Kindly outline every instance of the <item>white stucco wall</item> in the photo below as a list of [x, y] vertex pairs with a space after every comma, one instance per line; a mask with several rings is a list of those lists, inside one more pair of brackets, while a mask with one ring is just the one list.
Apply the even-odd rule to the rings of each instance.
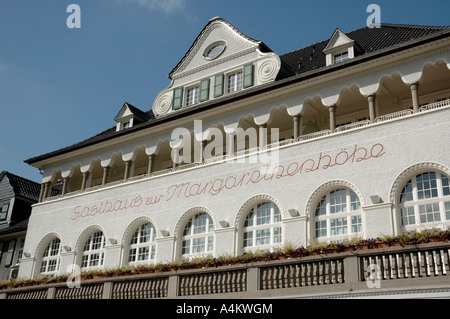
[[[450, 150], [447, 145], [450, 138], [450, 107], [414, 115], [394, 121], [385, 122], [358, 129], [288, 146], [280, 149], [279, 158], [284, 171], [264, 176], [265, 166], [257, 164], [217, 163], [108, 187], [35, 205], [30, 219], [24, 252], [31, 254], [21, 262], [19, 277], [30, 277], [36, 272], [39, 243], [50, 234], [55, 234], [61, 239], [62, 245], [72, 248], [63, 253], [61, 272], [65, 272], [68, 265], [76, 262], [85, 240], [84, 234], [89, 235], [89, 230], [96, 226], [103, 231], [107, 239], [105, 267], [114, 267], [123, 265], [123, 255], [128, 243], [123, 241], [128, 226], [138, 218], [147, 217], [153, 222], [158, 234], [156, 256], [157, 262], [170, 261], [179, 257], [179, 240], [187, 212], [200, 206], [210, 213], [214, 223], [215, 244], [214, 255], [241, 254], [241, 244], [237, 220], [240, 209], [251, 198], [262, 195], [275, 199], [283, 215], [283, 240], [306, 246], [311, 238], [309, 214], [321, 197], [322, 185], [339, 181], [352, 187], [360, 197], [363, 213], [364, 236], [368, 238], [396, 232], [394, 208], [390, 203], [390, 193], [397, 177], [409, 167], [418, 163], [436, 163], [450, 169]], [[381, 196], [382, 204], [374, 205], [369, 198], [373, 195]], [[181, 184], [187, 184], [179, 196], [172, 191]], [[290, 209], [298, 210], [299, 216], [292, 217], [289, 213]], [[331, 159], [332, 167], [325, 168], [328, 155]], [[219, 221], [226, 221], [230, 227], [222, 228]], [[114, 208], [109, 213], [104, 210], [105, 206]], [[166, 238], [161, 233], [162, 229], [169, 232]], [[115, 239], [118, 243], [111, 243], [108, 239]]]

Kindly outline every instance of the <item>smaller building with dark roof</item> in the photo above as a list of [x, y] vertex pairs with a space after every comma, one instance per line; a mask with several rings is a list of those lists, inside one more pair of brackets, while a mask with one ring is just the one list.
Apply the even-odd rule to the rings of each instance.
[[6, 171], [0, 172], [0, 280], [5, 280], [15, 276], [17, 272], [19, 259], [21, 258], [32, 204], [38, 202], [40, 190], [40, 185], [34, 182]]

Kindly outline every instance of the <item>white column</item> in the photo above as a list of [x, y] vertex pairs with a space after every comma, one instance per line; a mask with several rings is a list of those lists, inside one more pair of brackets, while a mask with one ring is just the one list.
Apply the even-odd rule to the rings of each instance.
[[154, 154], [150, 154], [152, 155], [149, 155], [149, 159], [148, 168], [147, 175], [150, 175], [153, 171], [153, 167], [155, 155]]
[[259, 128], [259, 147], [260, 149], [264, 149], [267, 145], [267, 125], [265, 124], [261, 124]]
[[334, 133], [334, 132], [336, 128], [336, 105], [333, 105], [328, 108], [329, 109], [330, 117], [330, 133]]
[[369, 109], [370, 123], [374, 123], [376, 116], [377, 118], [376, 109], [376, 98], [375, 94], [372, 94], [367, 97], [369, 105]]
[[418, 89], [418, 85], [420, 85], [416, 82], [409, 85], [411, 90], [413, 108], [413, 112], [416, 113], [419, 111], [419, 104]]
[[295, 115], [297, 116], [293, 116], [294, 127], [293, 130], [293, 137], [294, 141], [297, 141], [298, 137], [302, 135], [302, 119], [301, 115]]

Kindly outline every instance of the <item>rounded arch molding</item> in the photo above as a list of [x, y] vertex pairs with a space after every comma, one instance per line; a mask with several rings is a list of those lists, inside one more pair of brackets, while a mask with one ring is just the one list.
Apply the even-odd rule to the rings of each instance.
[[284, 212], [281, 206], [281, 203], [276, 198], [271, 195], [267, 194], [260, 194], [250, 198], [242, 204], [236, 216], [235, 221], [235, 226], [238, 230], [240, 226], [240, 225], [243, 221], [243, 219], [246, 215], [251, 207], [260, 203], [265, 202], [273, 202], [278, 208], [280, 210], [281, 216], [285, 217]]
[[446, 166], [442, 164], [434, 162], [423, 162], [417, 163], [412, 165], [407, 168], [397, 176], [392, 185], [389, 195], [389, 199], [391, 203], [396, 203], [401, 190], [406, 182], [414, 176], [418, 174], [423, 173], [429, 171], [438, 171], [444, 173], [448, 176], [450, 176], [450, 169]]
[[97, 231], [101, 231], [105, 237], [106, 238], [105, 232], [103, 228], [101, 226], [97, 225], [92, 225], [88, 227], [87, 227], [79, 236], [75, 246], [75, 251], [79, 251], [82, 246], [83, 248], [83, 246], [90, 235]]
[[61, 245], [62, 243], [61, 237], [58, 233], [54, 232], [53, 232], [46, 234], [40, 241], [37, 246], [34, 254], [35, 258], [41, 258], [44, 251], [47, 246], [51, 241], [52, 240], [57, 238], [61, 241]]
[[148, 223], [152, 224], [155, 229], [157, 232], [157, 228], [155, 224], [154, 220], [147, 216], [141, 216], [131, 221], [125, 230], [123, 234], [121, 242], [123, 246], [129, 244], [129, 242], [131, 238], [134, 231], [140, 226]]
[[180, 234], [180, 232], [184, 226], [188, 221], [191, 218], [197, 213], [206, 213], [212, 218], [214, 226], [214, 229], [216, 229], [216, 221], [211, 211], [207, 208], [203, 206], [196, 206], [189, 209], [182, 214], [177, 223], [174, 229], [174, 235], [176, 236]]
[[347, 181], [341, 180], [333, 180], [325, 183], [319, 186], [310, 196], [306, 205], [305, 210], [305, 215], [311, 217], [313, 212], [316, 205], [325, 194], [331, 190], [343, 187], [352, 190], [358, 197], [362, 206], [364, 206], [364, 199], [361, 193], [358, 188], [351, 183]]

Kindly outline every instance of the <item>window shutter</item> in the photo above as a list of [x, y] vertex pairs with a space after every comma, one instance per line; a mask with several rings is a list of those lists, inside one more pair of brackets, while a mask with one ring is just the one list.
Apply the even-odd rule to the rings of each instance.
[[9, 202], [5, 203], [3, 203], [0, 207], [0, 220], [6, 220], [8, 212], [9, 206]]
[[173, 110], [177, 110], [181, 108], [182, 107], [183, 95], [183, 88], [182, 87], [174, 89], [173, 94], [172, 108]]
[[248, 64], [244, 66], [244, 72], [243, 77], [244, 75], [243, 83], [243, 87], [246, 88], [253, 86], [253, 64]]
[[224, 78], [224, 74], [220, 74], [215, 76], [214, 94], [214, 97], [219, 97], [223, 95], [223, 88], [224, 82], [223, 84]]
[[209, 94], [210, 80], [209, 78], [201, 81], [200, 88], [200, 102], [203, 102], [208, 100], [209, 98]]
[[9, 244], [8, 249], [5, 260], [5, 267], [9, 267], [12, 265], [14, 254], [15, 247], [16, 241], [16, 239], [15, 239], [9, 242]]

